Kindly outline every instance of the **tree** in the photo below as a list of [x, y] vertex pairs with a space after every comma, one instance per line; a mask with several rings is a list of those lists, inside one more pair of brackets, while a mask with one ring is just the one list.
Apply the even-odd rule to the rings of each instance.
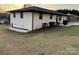
[[65, 14], [69, 14], [78, 15], [79, 17], [79, 11], [74, 9], [73, 10], [69, 9], [70, 10], [66, 9], [61, 10], [63, 9], [57, 10], [57, 11]]

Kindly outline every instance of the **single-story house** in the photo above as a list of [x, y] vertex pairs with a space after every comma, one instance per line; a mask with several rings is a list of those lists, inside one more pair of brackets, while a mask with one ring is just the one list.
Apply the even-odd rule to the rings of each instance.
[[10, 28], [9, 29], [14, 31], [21, 32], [27, 32], [38, 29], [43, 27], [44, 24], [46, 24], [46, 26], [50, 26], [49, 25], [50, 22], [54, 22], [56, 26], [59, 21], [60, 24], [58, 25], [64, 25], [63, 22], [65, 20], [67, 20], [67, 15], [64, 14], [56, 11], [45, 9], [40, 7], [32, 6], [31, 7], [23, 8], [15, 10], [8, 11], [10, 12]]

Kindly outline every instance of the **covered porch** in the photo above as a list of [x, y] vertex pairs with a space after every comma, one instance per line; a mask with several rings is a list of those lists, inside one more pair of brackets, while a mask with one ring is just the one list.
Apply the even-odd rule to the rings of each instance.
[[79, 25], [79, 16], [71, 15], [69, 17], [68, 15], [67, 21], [68, 19], [68, 24], [66, 25], [62, 25], [64, 26], [68, 26]]
[[79, 22], [70, 22], [66, 25], [60, 25], [63, 26], [68, 26], [79, 25]]

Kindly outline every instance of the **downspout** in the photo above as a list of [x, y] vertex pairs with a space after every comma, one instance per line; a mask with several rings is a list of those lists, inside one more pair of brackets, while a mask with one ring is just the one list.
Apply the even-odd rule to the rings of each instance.
[[32, 32], [34, 29], [33, 30], [34, 27], [34, 12], [32, 12]]
[[56, 17], [56, 24], [57, 26], [58, 18], [58, 14]]

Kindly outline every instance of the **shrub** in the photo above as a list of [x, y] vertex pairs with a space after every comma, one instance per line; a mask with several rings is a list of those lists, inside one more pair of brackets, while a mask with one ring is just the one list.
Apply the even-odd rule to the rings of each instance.
[[42, 28], [45, 28], [49, 25], [47, 23], [42, 23]]
[[60, 22], [56, 22], [56, 25], [59, 26]]
[[55, 25], [55, 22], [49, 22], [49, 26], [52, 27]]
[[68, 23], [67, 19], [66, 21], [65, 19], [63, 22], [64, 25], [67, 25]]

